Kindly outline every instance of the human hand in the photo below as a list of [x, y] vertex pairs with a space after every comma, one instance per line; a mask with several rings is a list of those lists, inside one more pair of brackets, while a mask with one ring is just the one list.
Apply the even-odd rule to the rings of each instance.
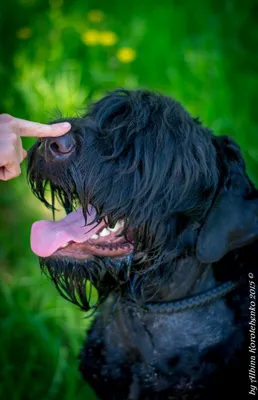
[[20, 175], [21, 171], [20, 164], [27, 157], [27, 152], [23, 149], [21, 137], [54, 137], [63, 135], [71, 129], [70, 123], [66, 122], [47, 125], [16, 118], [8, 114], [0, 114], [0, 180], [6, 181]]

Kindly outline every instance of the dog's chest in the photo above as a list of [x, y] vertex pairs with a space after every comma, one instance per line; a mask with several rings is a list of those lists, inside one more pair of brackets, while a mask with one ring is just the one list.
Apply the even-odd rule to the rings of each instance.
[[[204, 358], [208, 353], [216, 351], [223, 362], [231, 356], [241, 339], [233, 322], [234, 316], [222, 299], [206, 308], [172, 315], [156, 314], [142, 314], [131, 308], [119, 309], [113, 318], [108, 321], [102, 314], [98, 317], [89, 333], [84, 353], [84, 375], [93, 385], [95, 380], [109, 386], [113, 382], [120, 382], [120, 392], [124, 387], [125, 392], [135, 391], [134, 398], [138, 398], [137, 391], [154, 391], [158, 393], [168, 390], [171, 386], [184, 391], [192, 388], [208, 376], [212, 369], [212, 362]], [[236, 346], [232, 345], [232, 341], [237, 341]], [[224, 345], [228, 342], [231, 346]]]

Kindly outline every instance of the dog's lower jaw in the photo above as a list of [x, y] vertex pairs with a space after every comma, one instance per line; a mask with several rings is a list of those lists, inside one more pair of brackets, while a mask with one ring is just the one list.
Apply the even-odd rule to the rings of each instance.
[[233, 312], [228, 308], [224, 299], [218, 301], [203, 309], [191, 310], [182, 313], [169, 315], [159, 314], [149, 314], [127, 303], [118, 304], [114, 313], [110, 314], [113, 304], [112, 296], [101, 307], [100, 313], [90, 329], [85, 346], [80, 355], [80, 369], [84, 378], [88, 381], [96, 392], [100, 399], [106, 400], [169, 399], [173, 400], [188, 399], [213, 399], [213, 395], [221, 393], [225, 384], [231, 385], [232, 374], [227, 373], [243, 341], [243, 331], [235, 324]]

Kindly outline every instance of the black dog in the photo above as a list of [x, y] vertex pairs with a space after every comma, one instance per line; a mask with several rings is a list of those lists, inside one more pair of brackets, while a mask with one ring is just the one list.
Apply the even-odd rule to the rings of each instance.
[[[141, 90], [135, 91], [117, 90], [90, 106], [86, 115], [70, 119], [72, 130], [62, 137], [40, 140], [32, 148], [29, 155], [28, 176], [34, 194], [49, 207], [54, 207], [54, 198], [58, 198], [69, 216], [58, 222], [39, 221], [33, 225], [31, 238], [33, 251], [39, 255], [42, 268], [47, 272], [62, 295], [85, 310], [93, 309], [96, 315], [80, 357], [80, 371], [101, 399], [119, 400], [132, 399], [217, 399], [228, 391], [228, 398], [235, 398], [237, 393], [242, 400], [255, 395], [257, 386], [255, 375], [256, 356], [255, 333], [255, 278], [258, 250], [258, 191], [246, 173], [245, 164], [238, 145], [229, 137], [215, 135], [187, 113], [179, 103], [167, 97]], [[46, 199], [46, 190], [49, 186], [52, 193], [52, 205]], [[92, 286], [97, 289], [98, 297], [95, 303], [92, 294]]]

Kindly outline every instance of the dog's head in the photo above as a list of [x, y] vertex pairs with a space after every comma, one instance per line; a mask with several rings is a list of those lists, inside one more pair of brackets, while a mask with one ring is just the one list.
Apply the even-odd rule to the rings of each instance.
[[57, 222], [39, 221], [33, 225], [31, 238], [33, 251], [40, 256], [42, 265], [46, 267], [61, 293], [76, 303], [87, 309], [89, 305], [89, 297], [85, 289], [86, 281], [92, 281], [98, 290], [101, 302], [112, 289], [122, 291], [130, 286], [131, 293], [172, 276], [174, 260], [187, 256], [196, 257], [202, 263], [217, 261], [227, 253], [255, 239], [258, 234], [258, 210], [254, 187], [246, 175], [244, 162], [238, 146], [229, 137], [216, 137], [196, 119], [192, 118], [178, 102], [167, 97], [145, 91], [130, 91], [120, 90], [111, 93], [89, 107], [87, 114], [77, 118], [68, 119], [73, 127], [65, 136], [37, 141], [30, 151], [28, 161], [28, 177], [34, 194], [49, 207], [55, 206], [47, 202], [46, 191], [51, 190], [53, 200], [57, 198], [67, 211], [67, 217]]

